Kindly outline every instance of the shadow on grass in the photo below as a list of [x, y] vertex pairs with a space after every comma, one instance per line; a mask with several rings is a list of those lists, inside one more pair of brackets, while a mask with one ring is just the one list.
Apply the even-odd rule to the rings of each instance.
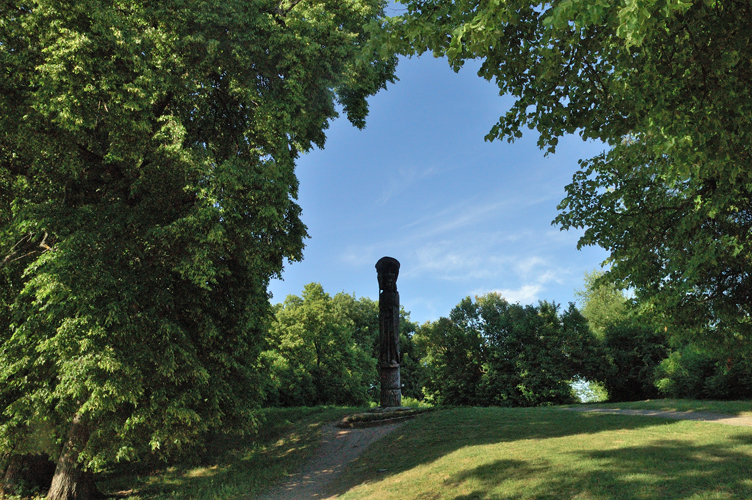
[[[472, 491], [455, 497], [439, 494], [434, 497], [461, 500], [492, 498], [509, 499], [525, 498], [544, 499], [576, 498], [593, 499], [698, 498], [752, 498], [752, 484], [748, 481], [752, 463], [752, 455], [732, 449], [752, 443], [752, 437], [743, 434], [723, 440], [723, 444], [693, 445], [685, 441], [658, 440], [648, 445], [593, 451], [578, 450], [564, 451], [567, 456], [565, 465], [548, 463], [545, 457], [537, 460], [501, 459], [452, 474], [443, 480], [448, 492], [461, 483], [472, 484]], [[377, 443], [348, 469], [329, 489], [328, 495], [341, 495], [358, 485], [384, 481], [405, 471], [434, 462], [462, 448], [513, 442], [522, 440], [543, 441], [548, 439], [613, 431], [635, 431], [663, 425], [678, 425], [679, 421], [645, 417], [564, 412], [554, 409], [496, 409], [475, 408], [440, 411], [420, 418], [389, 435], [387, 439]], [[505, 491], [505, 485], [515, 482], [540, 483], [540, 488], [526, 485], [523, 493], [515, 493], [513, 487]], [[577, 462], [587, 462], [588, 466], [572, 467]], [[384, 470], [388, 472], [378, 474], [373, 471]], [[443, 484], [436, 484], [434, 488], [441, 489]]]
[[[490, 497], [508, 500], [522, 499], [557, 500], [563, 498], [591, 498], [607, 500], [639, 500], [649, 498], [671, 499], [690, 498], [752, 498], [752, 487], [748, 479], [748, 472], [752, 466], [752, 458], [747, 454], [733, 451], [722, 445], [687, 446], [686, 442], [665, 440], [646, 446], [627, 447], [614, 450], [581, 453], [572, 451], [572, 460], [593, 460], [597, 464], [594, 469], [580, 472], [568, 469], [566, 474], [551, 474], [546, 464], [531, 466], [523, 461], [499, 460], [453, 476], [450, 481], [458, 483], [474, 480], [472, 484], [479, 485], [471, 493], [453, 497], [453, 500], [481, 499]], [[546, 478], [545, 484], [540, 485], [540, 491], [528, 490], [523, 494], [504, 494], [504, 483], [509, 481], [539, 479], [541, 474]]]

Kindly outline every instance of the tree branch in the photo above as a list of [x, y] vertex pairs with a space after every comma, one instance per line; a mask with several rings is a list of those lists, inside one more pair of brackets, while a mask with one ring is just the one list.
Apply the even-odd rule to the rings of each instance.
[[[28, 233], [21, 238], [10, 250], [8, 254], [5, 255], [0, 263], [0, 268], [39, 252], [43, 253], [53, 249], [46, 242], [49, 234], [45, 231], [42, 241], [38, 245], [33, 246], [29, 249], [25, 246], [32, 241], [35, 235], [34, 233]], [[17, 256], [25, 247], [29, 250], [19, 256]], [[38, 248], [42, 248], [41, 252]]]
[[285, 8], [284, 6], [285, 0], [281, 1], [276, 10], [276, 13], [278, 17], [282, 18], [286, 17], [289, 12], [299, 3], [303, 0], [292, 0], [289, 6]]

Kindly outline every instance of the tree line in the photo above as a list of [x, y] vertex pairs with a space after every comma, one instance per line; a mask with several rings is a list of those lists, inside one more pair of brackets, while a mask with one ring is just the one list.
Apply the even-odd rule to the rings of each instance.
[[[577, 380], [602, 389], [602, 399], [617, 402], [666, 397], [709, 399], [740, 399], [752, 397], [752, 369], [745, 353], [697, 343], [668, 320], [605, 280], [603, 272], [586, 273], [583, 289], [578, 291], [581, 309], [570, 303], [565, 309], [553, 302], [541, 301], [536, 305], [511, 303], [495, 293], [465, 298], [445, 316], [418, 326], [402, 308], [400, 339], [403, 359], [401, 364], [403, 396], [435, 405], [508, 406], [514, 407], [578, 403]], [[344, 293], [329, 296], [317, 282], [306, 285], [300, 297], [292, 295], [275, 307], [275, 314], [261, 359], [267, 378], [263, 391], [265, 405], [286, 406], [330, 404], [361, 405], [378, 403], [378, 302]]]
[[[409, 314], [402, 307], [400, 325], [401, 375], [403, 397], [436, 405], [530, 406], [576, 402], [571, 381], [577, 377], [599, 380], [604, 354], [584, 317], [573, 304], [563, 311], [555, 303], [543, 302], [536, 306], [509, 303], [498, 294], [492, 293], [480, 297], [464, 299], [445, 317], [419, 325], [410, 320]], [[261, 357], [261, 371], [267, 374], [262, 390], [264, 405], [289, 406], [332, 404], [347, 405], [377, 404], [379, 397], [379, 377], [377, 364], [379, 344], [378, 302], [344, 293], [331, 296], [317, 282], [305, 286], [301, 296], [291, 295], [277, 305]]]

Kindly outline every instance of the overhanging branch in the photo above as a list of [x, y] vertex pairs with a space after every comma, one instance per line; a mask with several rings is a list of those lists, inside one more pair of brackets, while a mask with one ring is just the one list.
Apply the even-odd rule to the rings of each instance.
[[280, 2], [277, 8], [276, 13], [278, 17], [282, 18], [286, 17], [289, 12], [299, 3], [303, 0], [293, 0], [285, 7], [286, 2], [284, 1]]

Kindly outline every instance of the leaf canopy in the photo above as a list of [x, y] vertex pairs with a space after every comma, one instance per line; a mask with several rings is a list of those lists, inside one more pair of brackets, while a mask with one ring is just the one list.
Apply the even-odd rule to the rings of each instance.
[[445, 58], [456, 71], [469, 59], [482, 59], [479, 76], [496, 82], [501, 94], [511, 94], [516, 100], [485, 138], [516, 140], [527, 127], [539, 133], [538, 145], [552, 153], [562, 135], [577, 133], [584, 139], [602, 141], [608, 151], [582, 163], [559, 208], [561, 212], [554, 222], [564, 228], [586, 228], [579, 245], [599, 245], [611, 252], [609, 278], [621, 286], [634, 288], [642, 297], [687, 326], [712, 332], [736, 343], [751, 338], [749, 304], [752, 222], [749, 202], [752, 189], [752, 5], [746, 0], [556, 0], [548, 3], [525, 0], [488, 1], [404, 0], [407, 12], [380, 25], [372, 23], [373, 39], [385, 49], [412, 55], [430, 51]]
[[0, 318], [0, 396], [3, 406], [0, 428], [3, 449], [31, 447], [29, 435], [36, 422], [52, 422], [50, 433], [59, 441], [76, 414], [95, 428], [81, 459], [84, 466], [98, 469], [109, 461], [132, 458], [148, 449], [164, 454], [183, 448], [205, 430], [252, 431], [261, 388], [257, 360], [271, 315], [267, 284], [281, 273], [284, 259], [301, 260], [306, 228], [301, 221], [294, 165], [300, 153], [325, 145], [325, 131], [339, 104], [355, 126], [363, 127], [368, 97], [393, 80], [396, 59], [378, 56], [365, 45], [369, 36], [362, 27], [383, 14], [380, 0], [316, 0], [301, 2], [218, 0], [115, 1], [3, 0], [0, 4], [0, 248], [2, 286]]

